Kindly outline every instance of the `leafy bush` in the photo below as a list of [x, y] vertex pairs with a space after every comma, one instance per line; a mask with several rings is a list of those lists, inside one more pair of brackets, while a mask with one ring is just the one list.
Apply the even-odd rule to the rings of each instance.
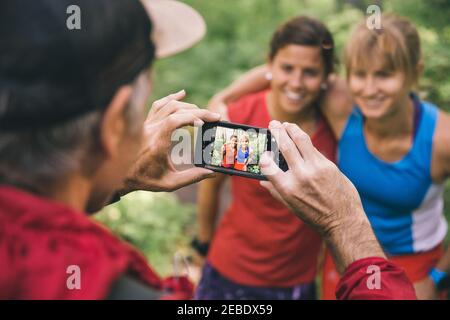
[[131, 243], [141, 250], [159, 273], [165, 275], [173, 271], [172, 264], [175, 253], [179, 252], [184, 254], [189, 243], [189, 240], [193, 235], [195, 216], [194, 206], [178, 202], [174, 194], [166, 193], [154, 193], [139, 191], [130, 194], [122, 198], [120, 202], [116, 203], [105, 208], [97, 215], [95, 216], [97, 220], [106, 225], [116, 234], [125, 240]]

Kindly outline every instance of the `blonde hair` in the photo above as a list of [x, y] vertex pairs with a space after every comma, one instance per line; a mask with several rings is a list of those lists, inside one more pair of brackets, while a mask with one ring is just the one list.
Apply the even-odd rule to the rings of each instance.
[[413, 24], [405, 18], [389, 14], [383, 14], [381, 18], [382, 24], [382, 29], [378, 30], [370, 30], [366, 25], [365, 20], [359, 24], [352, 33], [346, 46], [344, 58], [347, 75], [349, 78], [351, 71], [357, 68], [366, 69], [376, 61], [381, 61], [384, 69], [392, 71], [399, 71], [404, 72], [407, 82], [413, 85], [417, 84], [420, 71], [418, 67], [421, 62], [421, 50], [420, 39], [417, 30]]
[[240, 138], [239, 141], [242, 141], [243, 139], [247, 140], [248, 143], [249, 141], [249, 135], [247, 133], [243, 133]]

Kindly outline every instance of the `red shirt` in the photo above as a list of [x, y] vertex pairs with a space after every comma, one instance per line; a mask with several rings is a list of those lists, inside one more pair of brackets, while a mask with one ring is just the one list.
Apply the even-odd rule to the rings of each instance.
[[236, 147], [232, 147], [230, 142], [225, 145], [225, 152], [222, 159], [222, 166], [228, 168], [233, 168], [235, 163], [236, 151]]
[[[382, 258], [372, 257], [358, 260], [350, 265], [341, 279], [336, 290], [336, 297], [340, 300], [416, 300], [414, 287], [407, 277], [405, 271], [394, 264]], [[377, 285], [373, 277], [376, 276], [373, 268], [376, 268], [379, 275], [379, 281]]]
[[[0, 187], [0, 300], [7, 299], [103, 299], [107, 297], [112, 286], [119, 277], [126, 273], [138, 279], [149, 287], [165, 291], [168, 295], [161, 297], [185, 299], [191, 297], [194, 287], [184, 278], [169, 278], [163, 281], [152, 270], [143, 256], [129, 245], [115, 237], [106, 229], [92, 220], [84, 213], [76, 211], [64, 205], [9, 187]], [[71, 284], [69, 277], [74, 276], [76, 271], [71, 271], [70, 266], [78, 266], [81, 289], [70, 289], [67, 283]]]
[[[239, 284], [252, 286], [291, 287], [299, 284], [311, 282], [315, 279], [318, 255], [321, 245], [321, 240], [318, 234], [308, 227], [282, 204], [272, 197], [268, 191], [259, 185], [259, 181], [240, 177], [233, 176], [231, 188], [233, 201], [225, 214], [214, 236], [209, 253], [208, 259], [212, 266], [227, 278]], [[268, 111], [265, 98], [267, 91], [246, 96], [229, 106], [228, 110], [230, 121], [243, 124], [266, 128], [271, 120]], [[321, 120], [316, 132], [312, 137], [313, 144], [325, 155], [334, 162], [336, 151], [336, 140], [330, 128], [325, 121]]]

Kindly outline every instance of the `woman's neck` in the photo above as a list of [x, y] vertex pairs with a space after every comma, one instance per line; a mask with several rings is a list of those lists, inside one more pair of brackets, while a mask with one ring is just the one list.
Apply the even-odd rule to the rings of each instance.
[[275, 99], [273, 94], [270, 90], [266, 97], [266, 102], [271, 119], [280, 121], [281, 122], [287, 122], [294, 123], [301, 127], [304, 131], [310, 135], [314, 133], [316, 127], [318, 116], [318, 109], [314, 105], [310, 105], [306, 107], [302, 110], [296, 113], [288, 113], [283, 111], [282, 108], [278, 107]]
[[384, 117], [376, 119], [365, 119], [365, 132], [378, 139], [383, 139], [411, 135], [414, 130], [414, 107], [412, 99], [407, 95], [405, 98], [400, 101], [398, 105], [392, 108], [393, 111]]

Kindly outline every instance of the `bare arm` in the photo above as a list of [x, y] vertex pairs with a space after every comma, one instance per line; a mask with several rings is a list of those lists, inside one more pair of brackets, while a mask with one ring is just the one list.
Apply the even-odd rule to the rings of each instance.
[[[263, 90], [269, 88], [270, 82], [266, 77], [267, 72], [269, 71], [267, 65], [261, 65], [245, 73], [226, 88], [219, 92], [210, 100], [209, 105], [210, 110], [221, 114], [223, 118], [227, 119], [226, 112], [227, 104], [235, 101], [245, 95]], [[329, 122], [337, 138], [339, 139], [345, 126], [353, 106], [352, 99], [348, 91], [346, 81], [338, 76], [331, 74], [327, 80], [327, 91], [322, 103], [322, 112]]]
[[[432, 176], [435, 183], [444, 183], [450, 175], [450, 132], [448, 129], [450, 125], [450, 115], [444, 111], [439, 111], [438, 123], [437, 124], [433, 144]], [[414, 284], [418, 299], [437, 299], [438, 293], [436, 285], [430, 276], [429, 276]], [[450, 274], [450, 245], [444, 254], [435, 266], [435, 268], [448, 274]]]
[[[447, 129], [450, 127], [450, 114], [443, 111], [439, 111], [439, 118], [435, 133], [434, 142], [432, 172], [433, 180], [437, 183], [444, 183], [450, 176], [450, 130]], [[450, 246], [436, 266], [440, 270], [450, 273]]]
[[216, 174], [216, 177], [200, 182], [197, 196], [198, 214], [197, 218], [198, 224], [198, 241], [205, 243], [211, 241], [214, 234], [220, 200], [220, 190], [227, 176], [223, 174]]
[[227, 114], [226, 113], [226, 105], [229, 103], [237, 100], [241, 97], [247, 94], [259, 91], [269, 87], [270, 82], [266, 78], [266, 74], [268, 70], [266, 65], [262, 65], [250, 70], [241, 76], [226, 88], [214, 95], [208, 104], [211, 111], [218, 112], [223, 115]]
[[349, 116], [352, 111], [353, 107], [352, 99], [347, 87], [345, 80], [335, 75], [330, 75], [327, 84], [327, 90], [322, 102], [321, 109], [322, 113], [327, 119], [337, 139], [340, 139], [343, 132]]

